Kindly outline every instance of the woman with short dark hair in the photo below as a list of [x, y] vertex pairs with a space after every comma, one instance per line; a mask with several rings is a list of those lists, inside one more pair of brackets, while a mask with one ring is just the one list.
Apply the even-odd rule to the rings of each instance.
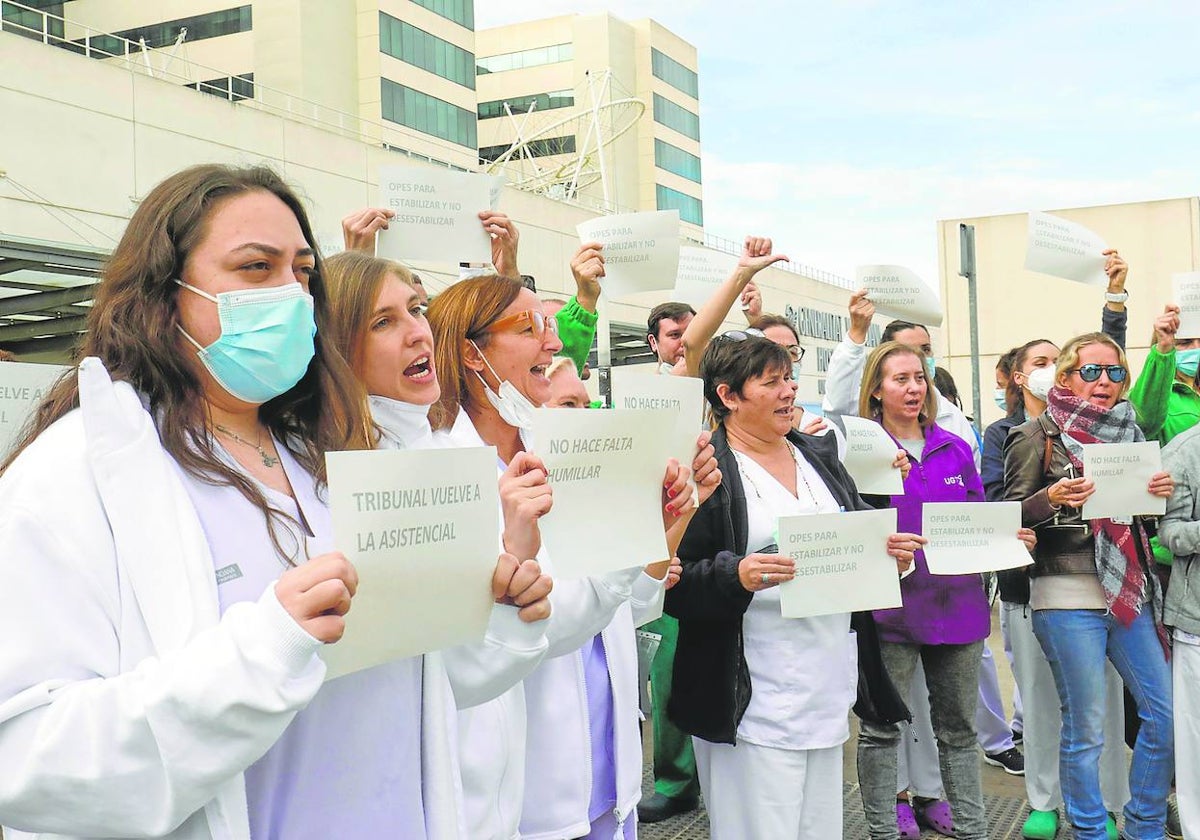
[[[714, 338], [701, 361], [705, 396], [717, 421], [712, 443], [725, 481], [701, 507], [678, 550], [683, 567], [679, 583], [667, 593], [666, 610], [680, 620], [669, 717], [692, 736], [700, 779], [714, 839], [755, 837], [821, 839], [841, 836], [842, 745], [849, 736], [847, 715], [857, 698], [856, 642], [848, 613], [803, 619], [782, 619], [778, 584], [794, 578], [794, 561], [776, 552], [778, 517], [868, 509], [837, 457], [833, 438], [802, 435], [792, 429], [794, 391], [790, 356], [783, 347], [761, 336], [735, 331]], [[878, 715], [893, 723], [909, 714], [880, 670], [869, 694]], [[904, 533], [891, 536], [887, 548], [901, 570], [909, 565], [920, 538]], [[855, 622], [863, 664], [879, 656], [870, 638], [873, 626], [866, 615], [864, 623]]]

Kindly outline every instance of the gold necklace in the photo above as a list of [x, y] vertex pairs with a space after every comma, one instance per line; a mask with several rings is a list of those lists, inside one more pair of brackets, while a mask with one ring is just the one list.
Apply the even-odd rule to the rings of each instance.
[[253, 443], [244, 439], [236, 433], [220, 424], [213, 424], [216, 430], [228, 436], [237, 442], [245, 446], [255, 449], [261, 457], [263, 465], [268, 468], [274, 468], [279, 462], [278, 456], [270, 455], [260, 443]]
[[[785, 444], [792, 459], [797, 474], [803, 482], [814, 508], [819, 509], [820, 505], [813, 489], [804, 471], [800, 466], [798, 453], [794, 445], [785, 439]], [[762, 493], [753, 478], [745, 469], [743, 464], [742, 474], [750, 483], [757, 498], [762, 499]], [[748, 455], [730, 447], [735, 456], [735, 460], [741, 461], [745, 459], [758, 464]], [[766, 471], [765, 467], [758, 466]]]

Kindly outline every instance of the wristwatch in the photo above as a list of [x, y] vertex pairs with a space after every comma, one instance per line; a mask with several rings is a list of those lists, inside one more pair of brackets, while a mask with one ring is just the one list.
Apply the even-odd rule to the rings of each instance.
[[1105, 297], [1106, 302], [1113, 303], [1126, 303], [1129, 297], [1129, 293], [1124, 290], [1119, 293], [1106, 292], [1104, 297]]

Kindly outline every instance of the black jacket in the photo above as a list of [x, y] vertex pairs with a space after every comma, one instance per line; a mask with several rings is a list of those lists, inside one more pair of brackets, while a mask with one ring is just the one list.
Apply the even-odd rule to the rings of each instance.
[[[748, 529], [745, 493], [736, 461], [722, 426], [713, 433], [712, 443], [723, 478], [722, 484], [697, 512], [677, 552], [684, 567], [679, 583], [666, 594], [665, 611], [679, 620], [679, 633], [674, 664], [672, 689], [667, 711], [669, 718], [684, 731], [714, 743], [735, 743], [736, 729], [748, 705], [752, 689], [743, 647], [742, 621], [753, 595], [739, 584], [737, 569], [747, 549]], [[857, 632], [859, 675], [858, 698], [854, 710], [861, 718], [882, 724], [910, 719], [910, 713], [882, 665], [876, 628], [871, 613], [854, 613], [851, 626]], [[818, 437], [791, 432], [787, 437], [824, 481], [838, 503], [849, 511], [870, 509], [857, 492], [852, 480], [837, 458], [834, 435]]]

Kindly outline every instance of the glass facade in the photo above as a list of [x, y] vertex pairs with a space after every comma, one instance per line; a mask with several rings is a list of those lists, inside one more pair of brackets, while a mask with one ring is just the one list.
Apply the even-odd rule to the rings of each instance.
[[696, 73], [658, 50], [652, 47], [652, 73], [657, 78], [694, 98], [698, 99], [698, 77]]
[[[532, 157], [539, 157], [563, 154], [571, 154], [576, 152], [576, 139], [574, 135], [568, 135], [559, 137], [538, 139], [531, 142], [525, 147]], [[503, 156], [511, 147], [511, 143], [493, 146], [484, 147], [479, 150], [479, 157], [482, 162], [492, 162]]]
[[526, 68], [567, 61], [573, 59], [573, 44], [567, 43], [476, 59], [477, 71], [479, 75]]
[[246, 73], [235, 76], [224, 77], [198, 82], [187, 86], [196, 90], [233, 101], [237, 101], [254, 98], [254, 73]]
[[513, 114], [528, 113], [532, 105], [536, 105], [535, 111], [540, 112], [573, 106], [574, 102], [574, 91], [561, 91], [511, 98], [480, 103], [478, 107], [478, 115], [480, 119], [487, 119], [500, 117], [506, 114], [504, 106], [507, 102]]
[[[108, 55], [123, 55], [125, 48], [119, 37], [134, 42], [128, 49], [140, 52], [139, 40], [144, 38], [147, 48], [160, 48], [172, 45], [183, 29], [187, 28], [186, 43], [248, 31], [252, 30], [252, 6], [247, 5], [194, 16], [134, 28], [111, 34], [118, 37], [95, 36], [90, 39], [91, 55], [102, 59]], [[84, 39], [75, 43], [84, 44]]]
[[653, 94], [653, 112], [655, 121], [692, 139], [699, 141], [699, 116], [658, 94]]
[[429, 10], [470, 30], [474, 31], [474, 0], [413, 0], [413, 2]]
[[703, 218], [702, 201], [694, 197], [672, 189], [659, 184], [656, 188], [657, 209], [662, 210], [678, 210], [682, 221], [691, 223], [699, 226], [703, 226]]
[[700, 158], [677, 147], [656, 138], [655, 143], [655, 166], [698, 183], [701, 183], [701, 162]]
[[435, 136], [472, 149], [477, 149], [477, 114], [387, 79], [381, 78], [381, 107], [383, 119]]
[[0, 2], [0, 31], [4, 31], [41, 41], [44, 35], [53, 39], [60, 39], [64, 37], [63, 8], [62, 0], [21, 0], [21, 6], [34, 8], [41, 11], [30, 11], [10, 2]]
[[475, 86], [474, 57], [471, 53], [407, 23], [380, 11], [380, 50], [386, 54], [473, 90]]

